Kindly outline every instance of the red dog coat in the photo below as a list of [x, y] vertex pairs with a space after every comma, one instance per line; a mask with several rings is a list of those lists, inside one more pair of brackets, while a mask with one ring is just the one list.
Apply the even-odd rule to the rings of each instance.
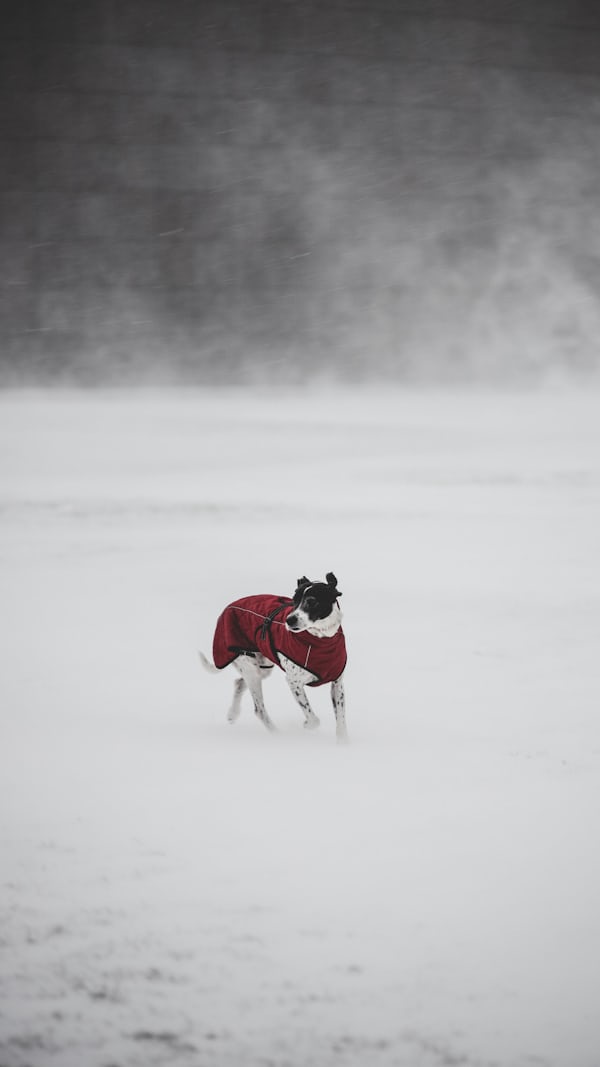
[[341, 628], [331, 637], [316, 637], [306, 631], [292, 632], [286, 628], [285, 621], [295, 608], [293, 602], [286, 598], [266, 594], [241, 598], [226, 607], [218, 620], [213, 641], [213, 659], [217, 668], [222, 669], [244, 653], [259, 653], [281, 667], [280, 654], [312, 673], [316, 679], [308, 685], [316, 686], [337, 680], [344, 670], [347, 658], [344, 635]]

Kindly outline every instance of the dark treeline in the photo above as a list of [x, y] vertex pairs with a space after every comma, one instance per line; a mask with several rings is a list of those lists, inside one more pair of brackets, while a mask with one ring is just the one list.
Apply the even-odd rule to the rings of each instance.
[[537, 376], [551, 367], [583, 373], [596, 368], [600, 327], [600, 9], [594, 2], [485, 0], [314, 0], [137, 0], [49, 3], [21, 0], [3, 23], [1, 153], [1, 380], [93, 381], [307, 379], [319, 374], [424, 380]]

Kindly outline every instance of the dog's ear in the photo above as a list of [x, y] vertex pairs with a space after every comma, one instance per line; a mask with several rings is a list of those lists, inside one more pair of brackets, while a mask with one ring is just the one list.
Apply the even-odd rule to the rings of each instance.
[[293, 601], [296, 606], [298, 606], [302, 599], [302, 594], [304, 589], [311, 584], [310, 580], [305, 576], [297, 579], [297, 587], [295, 592], [293, 596]]
[[337, 578], [333, 572], [328, 572], [326, 575], [327, 584], [331, 586], [335, 592], [336, 597], [343, 595], [337, 588]]

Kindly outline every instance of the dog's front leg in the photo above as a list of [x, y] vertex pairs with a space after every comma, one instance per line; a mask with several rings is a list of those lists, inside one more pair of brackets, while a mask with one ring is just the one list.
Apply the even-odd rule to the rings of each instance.
[[314, 677], [302, 668], [288, 660], [285, 664], [285, 673], [287, 682], [294, 697], [303, 712], [305, 720], [304, 725], [306, 729], [316, 729], [320, 724], [320, 720], [312, 709], [306, 694], [304, 687], [306, 680]]
[[343, 679], [343, 674], [331, 684], [331, 695], [334, 712], [336, 720], [336, 737], [339, 742], [343, 742], [347, 740], [347, 733], [345, 715], [345, 695]]

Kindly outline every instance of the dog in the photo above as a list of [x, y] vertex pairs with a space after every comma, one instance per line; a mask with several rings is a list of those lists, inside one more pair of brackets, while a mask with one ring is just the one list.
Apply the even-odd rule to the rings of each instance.
[[268, 594], [241, 598], [227, 606], [218, 618], [213, 641], [213, 663], [200, 651], [200, 659], [207, 670], [217, 674], [232, 662], [240, 676], [235, 682], [233, 700], [227, 716], [231, 724], [239, 718], [242, 696], [247, 687], [251, 695], [256, 715], [268, 730], [276, 729], [265, 708], [261, 682], [277, 666], [284, 670], [289, 687], [303, 713], [305, 729], [316, 729], [321, 722], [312, 709], [304, 688], [331, 683], [331, 697], [336, 723], [336, 738], [341, 742], [347, 740], [343, 675], [347, 660], [345, 640], [341, 625], [342, 615], [339, 605], [340, 593], [335, 575], [329, 571], [324, 582], [312, 582], [305, 576], [299, 578], [292, 599]]

